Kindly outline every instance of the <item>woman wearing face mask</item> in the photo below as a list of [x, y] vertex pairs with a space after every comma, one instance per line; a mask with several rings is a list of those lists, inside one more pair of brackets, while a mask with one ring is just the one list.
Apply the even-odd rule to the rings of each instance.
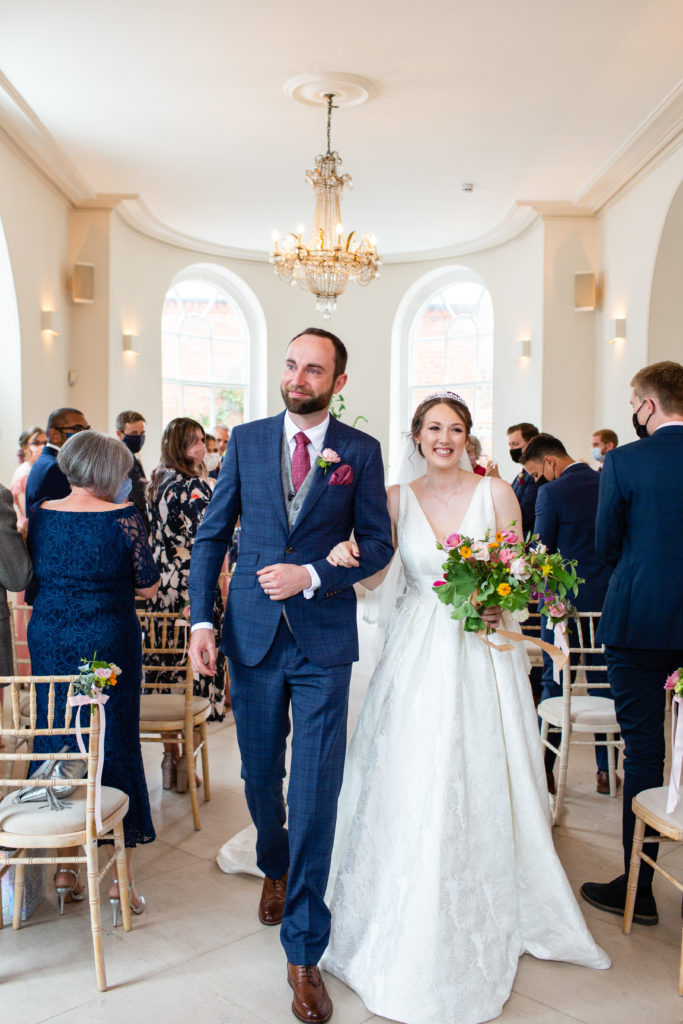
[[22, 460], [12, 476], [10, 488], [14, 498], [14, 504], [17, 517], [17, 529], [21, 531], [26, 521], [25, 492], [27, 479], [32, 466], [42, 451], [47, 439], [45, 431], [37, 426], [22, 432], [19, 438], [19, 444]]
[[[208, 477], [205, 462], [205, 434], [201, 425], [193, 419], [180, 417], [170, 421], [162, 435], [160, 463], [153, 472], [147, 491], [148, 513], [151, 526], [151, 542], [155, 560], [161, 575], [160, 590], [148, 610], [176, 612], [181, 617], [189, 603], [188, 590], [191, 551], [195, 536], [212, 494], [212, 482]], [[208, 698], [211, 703], [210, 720], [223, 720], [225, 713], [225, 657], [220, 654], [215, 677], [202, 676], [195, 679], [195, 695]], [[162, 767], [164, 788], [185, 792], [187, 788], [187, 763], [185, 758], [180, 758], [177, 744], [166, 744]], [[217, 589], [214, 605], [214, 626], [219, 636], [223, 613], [223, 600]], [[176, 672], [168, 671], [168, 686], [173, 685]], [[166, 673], [159, 673], [159, 681], [166, 682]], [[178, 672], [184, 673], [184, 661]]]
[[[66, 498], [34, 504], [29, 511], [28, 545], [38, 586], [27, 634], [33, 672], [37, 675], [67, 675], [77, 673], [80, 661], [94, 657], [120, 666], [121, 674], [108, 694], [102, 783], [124, 791], [131, 802], [123, 823], [128, 859], [131, 910], [140, 915], [145, 907], [144, 899], [136, 893], [131, 865], [134, 846], [155, 840], [140, 746], [139, 719], [141, 669], [141, 638], [134, 597], [152, 598], [157, 591], [159, 578], [140, 515], [133, 504], [117, 502], [117, 494], [131, 467], [132, 456], [120, 441], [90, 429], [75, 434], [60, 448], [57, 463], [72, 489]], [[62, 910], [65, 900], [83, 901], [86, 892], [76, 864], [62, 864], [53, 879]], [[39, 736], [34, 745], [36, 756], [60, 750], [64, 737]], [[38, 692], [38, 727], [46, 727], [48, 694]], [[57, 714], [63, 713], [68, 686], [57, 683], [55, 697]], [[121, 895], [115, 878], [109, 890], [116, 924]], [[77, 751], [76, 738], [71, 736], [73, 751]], [[73, 851], [64, 849], [60, 852], [69, 857]]]

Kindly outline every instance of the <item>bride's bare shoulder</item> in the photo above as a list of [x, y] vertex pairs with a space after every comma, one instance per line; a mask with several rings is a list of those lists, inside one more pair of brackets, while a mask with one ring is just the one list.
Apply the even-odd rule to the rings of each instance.
[[387, 488], [387, 505], [390, 517], [393, 523], [397, 523], [400, 497], [400, 485], [396, 484]]

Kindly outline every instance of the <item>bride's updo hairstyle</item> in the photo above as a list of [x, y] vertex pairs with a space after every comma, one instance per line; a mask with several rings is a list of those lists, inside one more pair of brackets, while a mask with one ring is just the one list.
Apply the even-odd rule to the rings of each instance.
[[473, 424], [470, 410], [460, 395], [447, 391], [430, 395], [420, 403], [415, 411], [411, 424], [410, 435], [420, 455], [424, 455], [417, 438], [422, 428], [426, 414], [436, 405], [444, 404], [456, 412], [463, 422], [466, 430], [466, 435], [469, 439]]

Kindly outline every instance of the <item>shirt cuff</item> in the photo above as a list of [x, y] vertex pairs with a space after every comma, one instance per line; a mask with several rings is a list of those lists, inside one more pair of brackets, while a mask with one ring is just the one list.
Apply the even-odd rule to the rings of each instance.
[[311, 585], [307, 588], [304, 589], [303, 594], [304, 599], [309, 600], [313, 598], [316, 592], [321, 586], [321, 581], [319, 576], [312, 564], [305, 564], [304, 567], [309, 573], [311, 580]]
[[213, 632], [213, 623], [209, 622], [199, 622], [191, 625], [191, 633], [198, 629], [203, 628], [211, 629]]

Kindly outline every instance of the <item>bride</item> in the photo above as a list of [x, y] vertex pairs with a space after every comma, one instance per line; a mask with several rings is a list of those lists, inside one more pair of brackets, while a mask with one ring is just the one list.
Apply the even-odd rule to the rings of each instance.
[[[347, 755], [328, 893], [332, 914], [331, 940], [321, 965], [356, 991], [370, 1012], [408, 1024], [474, 1024], [497, 1017], [510, 994], [521, 953], [603, 969], [611, 963], [589, 933], [553, 846], [545, 771], [523, 644], [515, 644], [512, 652], [496, 652], [454, 620], [432, 591], [444, 558], [435, 543], [456, 530], [477, 539], [522, 520], [512, 488], [502, 480], [472, 474], [465, 447], [473, 421], [462, 398], [447, 391], [424, 400], [415, 412], [410, 431], [425, 473], [411, 484], [389, 488], [388, 502], [405, 576], [405, 590], [391, 614], [382, 656], [372, 678]], [[334, 564], [357, 564], [358, 549], [348, 541], [329, 554]], [[491, 608], [484, 615], [490, 625], [519, 630], [509, 614]]]

